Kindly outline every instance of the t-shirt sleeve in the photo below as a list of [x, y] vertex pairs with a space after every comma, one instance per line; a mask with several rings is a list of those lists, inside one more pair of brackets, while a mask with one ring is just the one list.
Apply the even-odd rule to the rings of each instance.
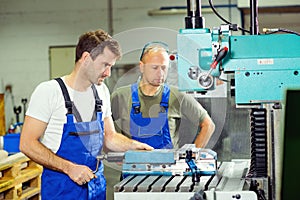
[[59, 91], [56, 90], [57, 86], [56, 85], [55, 86], [53, 81], [48, 81], [50, 82], [45, 82], [41, 83], [36, 87], [31, 96], [28, 107], [26, 113], [29, 116], [42, 121], [48, 123], [50, 119], [50, 117], [53, 111], [53, 109], [57, 103], [57, 98], [55, 98], [55, 94]]

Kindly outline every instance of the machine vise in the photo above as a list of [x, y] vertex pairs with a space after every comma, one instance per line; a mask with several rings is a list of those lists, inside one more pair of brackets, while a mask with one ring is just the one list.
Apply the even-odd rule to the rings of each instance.
[[184, 175], [182, 176], [212, 175], [216, 173], [216, 168], [217, 154], [213, 150], [207, 149], [195, 148], [195, 144], [186, 144], [181, 148], [177, 150], [173, 149], [155, 149], [151, 151], [126, 151], [125, 156], [122, 172], [124, 176], [133, 175], [160, 175], [169, 176]]
[[217, 153], [209, 149], [195, 148], [195, 144], [187, 144], [179, 149], [157, 149], [150, 151], [129, 151], [125, 152], [122, 173], [124, 179], [114, 186], [114, 199], [118, 200], [152, 199], [172, 199], [176, 198], [181, 199], [202, 199], [213, 200], [233, 198], [240, 199], [238, 198], [253, 200], [257, 199], [255, 192], [249, 190], [250, 186], [245, 177], [248, 170], [249, 160], [237, 160], [233, 162], [229, 162], [217, 163]]

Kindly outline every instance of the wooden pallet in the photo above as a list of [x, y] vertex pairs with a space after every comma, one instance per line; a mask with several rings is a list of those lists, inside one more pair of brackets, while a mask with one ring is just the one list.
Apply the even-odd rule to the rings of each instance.
[[31, 160], [22, 153], [18, 153], [8, 157], [0, 162], [0, 200], [4, 199], [17, 200], [21, 200], [25, 199], [36, 200], [40, 199], [41, 177], [42, 167]]

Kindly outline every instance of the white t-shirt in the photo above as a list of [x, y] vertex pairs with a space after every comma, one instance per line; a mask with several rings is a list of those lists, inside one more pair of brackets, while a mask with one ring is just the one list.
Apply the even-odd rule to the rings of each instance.
[[[26, 113], [29, 116], [35, 118], [44, 122], [48, 124], [46, 130], [44, 134], [40, 140], [44, 145], [56, 153], [59, 148], [63, 131], [63, 126], [66, 121], [66, 116], [67, 110], [65, 107], [65, 101], [62, 92], [61, 88], [56, 80], [49, 80], [51, 81], [42, 82], [37, 86], [32, 94]], [[73, 101], [82, 118], [83, 121], [91, 121], [94, 112], [95, 106], [95, 100], [93, 92], [91, 86], [87, 91], [83, 92], [79, 92], [74, 90], [65, 84], [68, 90], [71, 101]], [[102, 101], [103, 107], [102, 105], [103, 118], [111, 116], [111, 112], [110, 95], [109, 91], [106, 85], [103, 82], [101, 85], [96, 87], [99, 97]], [[65, 76], [61, 78], [65, 83]], [[76, 121], [75, 117], [73, 121]]]

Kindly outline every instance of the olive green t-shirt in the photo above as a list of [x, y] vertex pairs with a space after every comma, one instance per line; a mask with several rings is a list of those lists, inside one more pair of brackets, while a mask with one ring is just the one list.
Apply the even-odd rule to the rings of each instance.
[[[192, 143], [199, 132], [199, 125], [202, 120], [208, 115], [207, 111], [202, 107], [200, 103], [196, 101], [193, 97], [182, 92], [179, 92], [177, 88], [173, 86], [169, 86], [170, 88], [170, 92], [168, 114], [168, 120], [170, 132], [171, 137], [174, 148], [178, 148], [187, 143]], [[117, 131], [127, 136], [127, 137], [131, 137], [130, 130], [130, 114], [132, 105], [131, 90], [131, 86], [127, 85], [119, 88], [111, 94], [111, 99], [112, 115], [115, 125]], [[143, 117], [157, 117], [158, 113], [160, 109], [160, 105], [162, 94], [163, 88], [162, 86], [154, 96], [148, 96], [142, 93], [139, 87], [138, 93], [141, 106], [140, 109]]]

